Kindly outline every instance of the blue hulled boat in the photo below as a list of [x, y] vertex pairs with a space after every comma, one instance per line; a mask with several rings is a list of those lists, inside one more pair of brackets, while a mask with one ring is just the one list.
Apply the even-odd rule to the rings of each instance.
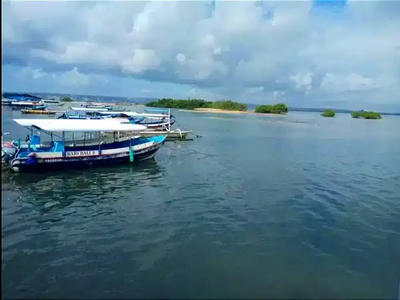
[[15, 101], [27, 101], [38, 102], [42, 100], [42, 98], [34, 95], [22, 93], [3, 93], [2, 96], [3, 98], [8, 99]]
[[105, 119], [101, 116], [97, 116], [83, 115], [78, 113], [80, 112], [76, 112], [72, 111], [73, 112], [67, 111], [58, 117], [57, 119], [68, 119], [81, 120], [96, 119], [94, 120]]
[[155, 129], [170, 128], [174, 124], [176, 120], [174, 116], [170, 115], [146, 114], [130, 114], [130, 112], [106, 112], [108, 113], [94, 111], [89, 114], [83, 115], [79, 113], [79, 110], [71, 110], [73, 111], [68, 111], [59, 116], [58, 119], [101, 119], [108, 120], [112, 119], [117, 120], [124, 124], [128, 123], [146, 126], [146, 128]]
[[[103, 120], [95, 120], [21, 119], [13, 120], [23, 126], [31, 129], [31, 133], [26, 139], [23, 145], [20, 140], [3, 145], [2, 158], [2, 165], [10, 167], [15, 172], [35, 172], [56, 171], [70, 169], [82, 169], [101, 166], [125, 164], [151, 159], [164, 143], [166, 136], [162, 135], [150, 137], [142, 137], [134, 134], [144, 129], [144, 126], [132, 124], [121, 124], [120, 122]], [[41, 131], [50, 135], [50, 141], [46, 143], [41, 143], [40, 136]], [[79, 140], [73, 137], [79, 132], [83, 133], [83, 139]], [[72, 134], [72, 140], [68, 141], [66, 137], [67, 133]], [[112, 132], [115, 134], [103, 136], [103, 132]], [[85, 139], [88, 133], [94, 135], [89, 139]], [[119, 138], [120, 131], [125, 133], [123, 138]], [[61, 131], [61, 137], [55, 134]], [[34, 134], [35, 129], [40, 134]], [[57, 142], [53, 137], [58, 137]]]
[[3, 93], [2, 96], [2, 105], [10, 106], [14, 109], [31, 108], [42, 105], [43, 103], [42, 98], [40, 97], [28, 94], [12, 93]]

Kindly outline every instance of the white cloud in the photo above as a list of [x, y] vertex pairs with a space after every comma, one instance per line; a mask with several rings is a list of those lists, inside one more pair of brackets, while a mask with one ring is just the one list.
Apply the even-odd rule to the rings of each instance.
[[47, 74], [40, 69], [34, 69], [30, 67], [25, 67], [21, 69], [21, 74], [22, 76], [26, 75], [27, 76], [31, 79], [38, 79], [43, 77]]
[[70, 69], [59, 80], [71, 86], [88, 85], [88, 73], [99, 72], [99, 76], [104, 76], [111, 71], [116, 75], [140, 76], [152, 80], [191, 84], [195, 95], [200, 90], [224, 97], [241, 98], [253, 94], [261, 99], [269, 97], [287, 97], [291, 99], [293, 95], [318, 95], [322, 94], [341, 95], [341, 100], [347, 97], [347, 93], [364, 93], [365, 97], [375, 97], [377, 102], [383, 100], [379, 93], [387, 93], [386, 102], [399, 102], [400, 66], [400, 10], [399, 1], [348, 1], [340, 17], [326, 10], [315, 15], [312, 1], [277, 1], [273, 2], [241, 1], [217, 1], [214, 11], [210, 1], [137, 1], [95, 1], [11, 2], [3, 1], [2, 25], [3, 58], [23, 58], [30, 64], [43, 64], [33, 69], [59, 68]]
[[326, 93], [342, 93], [355, 90], [357, 91], [361, 91], [375, 88], [379, 88], [376, 82], [374, 82], [373, 78], [367, 78], [357, 74], [353, 73], [346, 75], [346, 76], [327, 73], [325, 76], [321, 84], [320, 90]]
[[290, 80], [294, 82], [295, 82], [296, 86], [297, 89], [304, 88], [308, 90], [311, 89], [312, 79], [312, 74], [310, 73], [298, 73], [297, 75], [291, 76], [290, 75]]
[[59, 76], [60, 83], [65, 86], [71, 87], [74, 88], [84, 86], [89, 84], [89, 76], [84, 74], [80, 73], [76, 67], [71, 70], [64, 73]]

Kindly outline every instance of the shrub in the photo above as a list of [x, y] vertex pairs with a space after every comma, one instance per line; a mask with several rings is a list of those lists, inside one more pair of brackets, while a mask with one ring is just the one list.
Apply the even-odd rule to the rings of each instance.
[[321, 115], [321, 116], [326, 117], [334, 117], [335, 115], [335, 111], [331, 109], [326, 109]]
[[261, 105], [256, 107], [255, 112], [258, 113], [264, 113], [279, 114], [283, 114], [288, 112], [288, 108], [285, 104], [281, 103], [277, 103], [279, 104], [271, 105]]
[[381, 119], [382, 117], [380, 113], [379, 112], [367, 111], [353, 111], [351, 114], [352, 118], [356, 118], [371, 119]]

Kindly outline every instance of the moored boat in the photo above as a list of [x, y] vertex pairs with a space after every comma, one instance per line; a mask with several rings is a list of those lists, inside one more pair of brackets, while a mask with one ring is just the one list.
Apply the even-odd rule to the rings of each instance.
[[39, 102], [43, 99], [42, 98], [34, 95], [23, 93], [3, 93], [2, 96], [2, 98], [9, 99], [16, 101], [26, 101], [35, 102]]
[[15, 109], [21, 109], [26, 108], [37, 109], [37, 110], [46, 108], [47, 107], [43, 105], [43, 102], [39, 102], [23, 101], [15, 101], [11, 102], [10, 106]]
[[163, 130], [163, 131], [152, 130], [148, 130], [142, 131], [141, 130], [140, 135], [148, 137], [156, 136], [160, 134], [161, 133], [166, 135], [166, 141], [188, 141], [193, 140], [193, 138], [187, 137], [193, 133], [192, 131], [183, 130], [177, 129], [169, 131], [167, 131]]
[[11, 106], [11, 104], [13, 101], [9, 99], [6, 99], [2, 98], [2, 105], [5, 106]]
[[14, 109], [30, 108], [44, 104], [41, 97], [36, 96], [28, 94], [12, 93], [3, 93], [2, 98], [2, 105], [5, 105], [10, 106]]
[[[16, 148], [17, 152], [5, 151], [10, 154], [2, 158], [2, 164], [7, 165], [13, 170], [19, 172], [37, 172], [89, 168], [97, 166], [115, 165], [142, 161], [153, 158], [155, 154], [165, 142], [165, 135], [161, 134], [153, 137], [141, 137], [138, 132], [144, 130], [144, 126], [132, 124], [120, 124], [120, 122], [103, 120], [96, 120], [22, 119], [13, 119], [20, 125], [31, 129], [31, 133], [26, 140], [28, 144], [22, 145], [20, 140], [11, 143], [7, 148]], [[67, 133], [76, 134], [83, 131], [85, 137], [86, 133], [98, 134], [98, 139], [89, 141], [73, 139], [69, 141], [65, 138]], [[40, 142], [40, 134], [33, 135], [34, 129], [50, 135], [51, 140], [48, 144]], [[56, 132], [63, 133], [57, 142], [53, 139], [57, 136]], [[104, 137], [103, 132], [113, 133]], [[121, 132], [125, 133], [123, 137], [118, 136]]]
[[[58, 119], [106, 119], [104, 120], [112, 119], [124, 123], [128, 123], [142, 125], [147, 127], [147, 128], [156, 130], [159, 129], [170, 129], [175, 122], [175, 118], [173, 115], [140, 113], [133, 112], [129, 112], [98, 111], [98, 109], [90, 109], [90, 114], [88, 114], [87, 108], [77, 108], [71, 107], [71, 111], [67, 111], [58, 117]], [[79, 112], [86, 112], [86, 115], [79, 114]]]
[[105, 112], [109, 110], [106, 108], [97, 107], [93, 108], [83, 107], [70, 107], [69, 109], [76, 111], [83, 111], [87, 113], [88, 112], [98, 112], [103, 111]]
[[79, 111], [69, 111], [67, 110], [66, 112], [61, 114], [57, 119], [75, 119], [79, 120], [96, 119], [104, 119], [100, 116], [91, 116], [79, 114]]
[[42, 99], [43, 103], [48, 104], [61, 104], [61, 101], [56, 99]]
[[46, 110], [30, 109], [24, 109], [20, 111], [22, 112], [20, 113], [27, 114], [43, 114], [50, 115], [54, 115], [57, 113], [54, 111]]

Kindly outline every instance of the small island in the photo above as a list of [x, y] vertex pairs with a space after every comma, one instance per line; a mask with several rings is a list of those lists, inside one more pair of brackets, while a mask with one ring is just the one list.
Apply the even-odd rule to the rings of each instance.
[[232, 111], [245, 112], [247, 108], [247, 105], [229, 100], [215, 101], [207, 101], [200, 99], [181, 99], [163, 98], [156, 101], [149, 102], [144, 105], [148, 107], [167, 108], [172, 108], [188, 110], [209, 111]]
[[212, 101], [207, 101], [200, 99], [187, 99], [189, 100], [181, 99], [163, 98], [156, 101], [149, 102], [144, 105], [148, 107], [165, 108], [172, 108], [189, 111], [203, 112], [224, 113], [247, 114], [261, 114], [265, 115], [272, 114], [277, 114], [282, 115], [288, 113], [288, 108], [285, 104], [281, 103], [276, 104], [272, 105], [261, 105], [256, 107], [255, 111], [247, 111], [247, 105], [242, 103], [236, 102], [230, 100]]
[[331, 109], [326, 109], [321, 115], [321, 116], [326, 117], [335, 117], [335, 111]]
[[255, 113], [270, 114], [284, 114], [288, 112], [288, 108], [285, 104], [281, 103], [277, 103], [279, 104], [269, 105], [261, 105], [256, 107], [255, 112]]
[[380, 113], [379, 112], [367, 111], [353, 111], [351, 114], [352, 118], [354, 118], [361, 119], [359, 118], [366, 119], [382, 119], [382, 117]]

